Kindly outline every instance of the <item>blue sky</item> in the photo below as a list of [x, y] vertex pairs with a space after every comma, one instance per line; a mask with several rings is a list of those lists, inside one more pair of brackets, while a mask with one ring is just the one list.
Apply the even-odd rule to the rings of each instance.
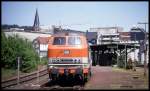
[[[34, 21], [35, 13], [37, 7], [38, 9], [39, 17], [40, 21], [40, 25], [64, 25], [61, 27], [84, 31], [88, 30], [89, 28], [98, 27], [107, 27], [118, 26], [123, 27], [124, 31], [129, 31], [131, 27], [137, 25], [138, 22], [148, 22], [148, 2], [145, 1], [135, 2], [128, 1], [128, 2], [101, 2], [45, 2], [17, 2], [4, 2], [3, 0], [2, 5], [2, 24], [17, 24], [21, 26], [27, 25], [32, 26]], [[142, 27], [144, 26], [142, 25], [138, 25]]]

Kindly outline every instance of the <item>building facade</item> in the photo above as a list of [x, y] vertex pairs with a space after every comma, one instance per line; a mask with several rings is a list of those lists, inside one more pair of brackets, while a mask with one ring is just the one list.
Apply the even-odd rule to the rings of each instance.
[[131, 40], [130, 33], [131, 32], [119, 32], [120, 41], [123, 42], [123, 41], [126, 42], [124, 41], [129, 42]]
[[142, 28], [136, 27], [132, 27], [134, 28], [131, 28], [130, 32], [131, 40], [132, 41], [138, 40], [136, 41], [144, 40], [145, 39], [145, 35], [144, 32], [141, 31], [146, 31]]
[[[140, 28], [130, 28], [132, 29], [128, 32], [123, 32], [123, 29], [119, 27], [103, 27], [101, 28], [90, 28], [89, 32], [87, 32], [87, 38], [90, 43], [93, 39], [96, 40], [96, 43], [94, 44], [98, 45], [96, 46], [106, 44], [110, 45], [108, 44], [112, 44], [116, 43], [114, 44], [135, 45], [131, 48], [127, 48], [127, 54], [128, 52], [127, 59], [127, 60], [132, 59], [132, 62], [137, 61], [135, 62], [139, 62], [138, 63], [143, 65], [144, 63], [144, 49], [147, 48], [147, 52], [146, 59], [147, 63], [149, 63], [149, 44], [148, 40], [149, 36], [147, 36], [148, 38], [147, 37], [147, 42], [146, 46], [144, 45], [145, 33], [141, 31], [144, 31], [144, 29]], [[116, 51], [117, 55], [120, 56], [121, 56], [119, 52], [120, 51]], [[139, 43], [142, 42], [144, 43]], [[137, 48], [138, 47], [140, 48]]]
[[90, 45], [97, 44], [97, 32], [88, 32], [87, 30], [86, 35], [87, 39]]
[[[120, 36], [123, 36], [119, 39], [121, 39], [120, 42], [120, 43], [124, 44], [122, 43], [125, 43], [138, 46], [140, 47], [138, 49], [134, 49], [133, 51], [128, 50], [130, 51], [128, 55], [128, 58], [131, 58], [134, 62], [134, 60], [138, 62], [140, 64], [144, 65], [144, 55], [145, 55], [144, 51], [145, 47], [147, 49], [146, 51], [147, 53], [146, 58], [146, 62], [149, 63], [149, 54], [148, 56], [149, 50], [149, 46], [148, 37], [146, 41], [146, 46], [144, 41], [145, 39], [145, 35], [144, 31], [146, 31], [142, 28], [136, 27], [134, 27], [132, 28], [131, 29], [128, 33], [126, 31], [126, 33], [124, 32], [120, 33]], [[146, 33], [147, 35], [149, 34], [147, 33]]]
[[54, 30], [52, 26], [48, 25], [40, 25], [40, 32], [44, 33], [53, 34], [54, 34]]
[[95, 32], [97, 32], [97, 44], [108, 44], [115, 43], [119, 43], [119, 39], [120, 41], [119, 36], [119, 32], [120, 32], [124, 29], [120, 27], [102, 27], [100, 28], [90, 28], [90, 31]]
[[148, 56], [149, 52], [149, 37], [147, 31], [146, 34], [147, 37], [146, 42], [146, 46], [145, 43], [145, 30], [142, 28], [137, 27], [133, 27], [132, 29], [131, 27], [130, 34], [131, 38], [131, 42], [135, 41], [139, 44], [140, 48], [139, 47], [138, 56], [137, 54], [139, 62], [142, 64], [144, 64], [145, 59], [144, 61], [144, 55], [145, 55], [144, 51], [146, 48], [146, 54], [147, 52], [146, 58], [146, 62], [149, 63], [149, 54]]
[[33, 42], [33, 46], [38, 54], [39, 54], [40, 57], [47, 57], [48, 46], [49, 38], [51, 37], [37, 37]]

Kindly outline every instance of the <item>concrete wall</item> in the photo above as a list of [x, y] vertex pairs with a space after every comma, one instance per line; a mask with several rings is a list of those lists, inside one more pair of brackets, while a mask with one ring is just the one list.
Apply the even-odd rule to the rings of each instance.
[[32, 42], [33, 40], [40, 36], [41, 37], [47, 37], [51, 36], [51, 34], [47, 34], [37, 33], [23, 32], [4, 32], [6, 36], [14, 36], [12, 35], [16, 34], [23, 38], [27, 39]]

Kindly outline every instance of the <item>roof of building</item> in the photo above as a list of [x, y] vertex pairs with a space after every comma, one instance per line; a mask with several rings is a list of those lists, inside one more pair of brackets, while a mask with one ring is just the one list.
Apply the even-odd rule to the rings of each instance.
[[74, 30], [69, 29], [65, 29], [59, 30], [59, 28], [55, 28], [54, 31], [54, 33], [76, 33], [81, 34], [85, 34], [85, 32]]
[[120, 35], [126, 36], [130, 36], [130, 32], [119, 32]]
[[123, 27], [98, 27], [94, 28], [89, 28], [92, 29], [112, 29], [121, 28]]
[[37, 37], [37, 41], [41, 44], [48, 44], [49, 40], [50, 37]]
[[113, 49], [111, 48], [117, 49], [117, 45], [118, 47], [118, 49], [125, 49], [125, 45], [127, 49], [128, 48], [139, 48], [139, 46], [137, 44], [136, 46], [131, 44], [119, 44], [113, 43], [111, 44], [102, 44], [98, 45], [94, 44], [96, 45], [91, 45], [90, 48], [95, 51], [98, 49], [100, 50], [104, 50]]
[[82, 33], [72, 32], [65, 32], [61, 31], [63, 32], [58, 32], [52, 35], [53, 36], [84, 36], [86, 35]]

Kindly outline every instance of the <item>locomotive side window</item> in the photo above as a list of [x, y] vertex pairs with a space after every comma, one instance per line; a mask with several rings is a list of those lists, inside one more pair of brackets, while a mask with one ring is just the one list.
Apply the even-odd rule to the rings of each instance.
[[81, 45], [81, 41], [80, 37], [69, 37], [68, 40], [68, 44], [71, 45]]
[[64, 37], [55, 37], [53, 43], [53, 45], [65, 45], [66, 42], [66, 38]]

